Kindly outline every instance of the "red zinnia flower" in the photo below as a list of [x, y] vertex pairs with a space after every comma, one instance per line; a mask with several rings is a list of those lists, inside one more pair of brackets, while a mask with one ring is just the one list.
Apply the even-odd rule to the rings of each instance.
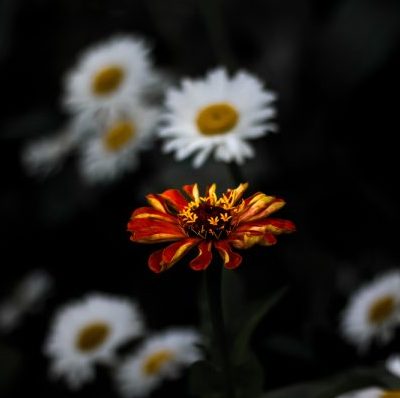
[[165, 248], [155, 252], [148, 258], [148, 264], [151, 270], [158, 273], [169, 268], [179, 260], [193, 247], [198, 246], [198, 255], [190, 263], [190, 267], [195, 270], [203, 270], [208, 267], [212, 259], [212, 246], [218, 251], [224, 262], [224, 266], [229, 269], [234, 269], [240, 265], [242, 258], [238, 253], [232, 251], [232, 247], [239, 249], [247, 249], [256, 244], [269, 246], [276, 243], [276, 234], [295, 232], [295, 227], [292, 221], [268, 217], [269, 215], [284, 206], [285, 202], [281, 199], [259, 192], [245, 199], [241, 197], [249, 184], [241, 184], [235, 189], [229, 189], [219, 198], [216, 193], [216, 183], [207, 188], [205, 196], [200, 196], [197, 184], [183, 186], [183, 190], [186, 196], [176, 189], [169, 189], [160, 194], [150, 194], [146, 197], [151, 207], [142, 207], [134, 211], [128, 224], [128, 229], [132, 234], [130, 239], [135, 242], [144, 243], [154, 243], [176, 241]]

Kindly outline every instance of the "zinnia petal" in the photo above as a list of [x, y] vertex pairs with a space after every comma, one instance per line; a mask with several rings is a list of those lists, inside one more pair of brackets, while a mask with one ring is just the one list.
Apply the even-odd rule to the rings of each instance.
[[240, 264], [242, 260], [242, 256], [232, 251], [228, 242], [226, 241], [216, 241], [215, 243], [214, 241], [214, 246], [218, 251], [224, 262], [224, 264], [225, 268], [229, 269], [233, 269], [237, 268]]
[[177, 220], [175, 216], [168, 214], [151, 207], [143, 207], [136, 209], [132, 214], [131, 219], [144, 219], [159, 220], [168, 222], [173, 223], [177, 223]]
[[159, 273], [170, 268], [189, 251], [192, 247], [198, 243], [199, 239], [185, 239], [174, 243], [170, 245], [163, 249], [157, 251], [151, 254], [148, 260], [148, 265], [151, 270], [156, 273]]
[[181, 193], [181, 192], [176, 189], [171, 189], [164, 191], [161, 195], [161, 197], [165, 199], [168, 203], [170, 205], [176, 210], [178, 211], [182, 211], [188, 204], [187, 200], [185, 198]]
[[190, 198], [194, 200], [195, 201], [199, 201], [200, 194], [199, 196], [199, 194], [198, 183], [190, 185], [185, 185], [182, 187], [184, 192], [188, 194]]
[[259, 219], [265, 218], [285, 205], [285, 201], [283, 199], [272, 197], [274, 196], [268, 196], [262, 193], [258, 193], [249, 198], [245, 200], [245, 204], [244, 209], [239, 216], [239, 221], [240, 223], [258, 220]]
[[155, 243], [159, 242], [175, 240], [183, 238], [186, 238], [186, 236], [180, 227], [177, 225], [167, 222], [148, 219], [132, 219], [128, 224], [128, 230], [132, 233], [131, 238], [132, 241], [143, 243]]
[[199, 270], [204, 270], [208, 267], [211, 262], [212, 258], [212, 242], [208, 241], [202, 241], [198, 246], [199, 253], [197, 257], [193, 259], [190, 263], [190, 267], [194, 270], [198, 271]]

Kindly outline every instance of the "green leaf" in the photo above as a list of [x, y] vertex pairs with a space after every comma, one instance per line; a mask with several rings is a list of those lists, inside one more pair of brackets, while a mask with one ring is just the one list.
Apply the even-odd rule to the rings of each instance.
[[400, 384], [400, 380], [391, 375], [382, 368], [379, 367], [375, 368], [355, 368], [322, 380], [291, 386], [265, 393], [260, 398], [335, 398], [341, 394], [354, 390], [365, 388], [372, 386], [380, 386], [384, 388], [392, 389], [399, 388]]
[[195, 363], [190, 367], [189, 372], [189, 390], [192, 395], [206, 397], [220, 397], [222, 389], [222, 385], [221, 381], [222, 379], [220, 371], [211, 363], [207, 361], [203, 360]]
[[247, 308], [246, 313], [248, 314], [246, 319], [242, 322], [243, 327], [239, 332], [234, 342], [232, 358], [234, 364], [240, 364], [245, 357], [249, 347], [251, 336], [261, 320], [265, 315], [282, 297], [288, 289], [285, 287], [266, 299], [254, 303]]
[[18, 378], [18, 374], [20, 370], [22, 362], [22, 357], [20, 353], [11, 347], [1, 344], [0, 345], [0, 396], [7, 392], [7, 391]]
[[264, 380], [264, 375], [263, 368], [254, 354], [249, 353], [244, 360], [240, 365], [235, 367], [234, 372], [234, 385], [237, 398], [247, 398], [251, 397], [254, 398], [259, 397], [263, 390]]

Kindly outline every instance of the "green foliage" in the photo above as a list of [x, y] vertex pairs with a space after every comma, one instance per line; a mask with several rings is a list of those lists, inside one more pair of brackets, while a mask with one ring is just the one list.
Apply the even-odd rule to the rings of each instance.
[[335, 398], [339, 395], [352, 390], [367, 388], [373, 386], [379, 386], [385, 389], [395, 389], [400, 387], [400, 379], [393, 376], [386, 372], [385, 369], [379, 367], [377, 368], [358, 368], [349, 370], [324, 380], [300, 384], [265, 393], [259, 398]]

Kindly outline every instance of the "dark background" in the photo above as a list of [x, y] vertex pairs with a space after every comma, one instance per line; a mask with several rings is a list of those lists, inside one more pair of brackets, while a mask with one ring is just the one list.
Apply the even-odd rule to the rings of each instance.
[[[277, 102], [279, 133], [256, 141], [257, 156], [241, 169], [250, 184], [249, 193], [260, 191], [283, 197], [288, 203], [278, 216], [294, 220], [299, 232], [280, 238], [277, 246], [244, 252], [244, 261], [238, 272], [246, 287], [249, 299], [260, 298], [282, 285], [289, 285], [288, 294], [260, 324], [252, 343], [265, 369], [266, 389], [323, 377], [356, 365], [377, 363], [399, 346], [399, 339], [385, 348], [374, 347], [363, 357], [341, 339], [337, 326], [341, 311], [353, 289], [384, 270], [399, 267], [399, 228], [398, 159], [400, 56], [400, 3], [396, 0], [247, 0], [199, 0], [85, 1], [63, 0], [0, 0], [0, 85], [2, 98], [0, 128], [0, 197], [2, 272], [0, 280], [1, 298], [5, 298], [17, 281], [32, 268], [45, 268], [55, 279], [56, 289], [41, 313], [27, 316], [16, 330], [0, 337], [1, 348], [10, 355], [0, 358], [0, 366], [6, 369], [15, 360], [15, 374], [3, 376], [1, 397], [17, 397], [29, 391], [41, 397], [68, 397], [72, 395], [64, 384], [47, 381], [48, 360], [40, 352], [51, 317], [58, 305], [93, 290], [132, 296], [140, 302], [151, 330], [159, 330], [173, 325], [198, 325], [197, 293], [202, 275], [189, 270], [184, 260], [162, 275], [154, 275], [147, 269], [146, 258], [156, 247], [131, 244], [125, 226], [133, 209], [144, 204], [144, 195], [187, 183], [216, 181], [224, 188], [234, 185], [225, 166], [210, 160], [199, 170], [192, 169], [190, 161], [177, 163], [171, 157], [161, 154], [158, 143], [142, 154], [141, 168], [108, 186], [88, 186], [80, 179], [73, 153], [60, 172], [46, 179], [30, 177], [21, 165], [20, 152], [27, 140], [53, 133], [68, 117], [61, 109], [62, 78], [84, 48], [115, 33], [132, 33], [144, 37], [152, 46], [155, 66], [175, 76], [200, 76], [215, 65], [228, 65], [232, 71], [242, 67], [260, 77], [279, 97]], [[75, 396], [114, 396], [112, 384], [101, 372], [96, 382], [80, 390]], [[153, 397], [185, 393], [185, 382], [171, 382]]]

